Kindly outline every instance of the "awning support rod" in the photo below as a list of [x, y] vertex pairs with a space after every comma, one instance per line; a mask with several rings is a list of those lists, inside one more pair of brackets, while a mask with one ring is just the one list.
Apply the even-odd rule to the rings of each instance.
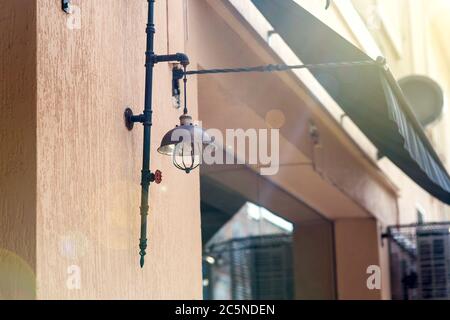
[[290, 65], [280, 64], [272, 64], [259, 66], [249, 67], [227, 68], [216, 69], [198, 70], [193, 70], [184, 72], [182, 69], [176, 68], [173, 73], [177, 75], [175, 78], [181, 79], [184, 75], [214, 74], [223, 73], [240, 73], [263, 72], [280, 72], [298, 69], [309, 69], [332, 68], [350, 67], [369, 66], [380, 65], [380, 61], [367, 60], [362, 61], [340, 62], [321, 63], [315, 64]]
[[250, 73], [257, 72], [261, 73], [282, 72], [299, 69], [310, 69], [333, 68], [376, 66], [385, 69], [386, 67], [386, 59], [382, 57], [379, 57], [375, 60], [350, 61], [344, 62], [335, 62], [311, 64], [292, 65], [280, 64], [272, 64], [249, 67], [225, 68], [185, 71], [187, 70], [176, 65], [173, 69], [172, 86], [172, 93], [175, 100], [179, 102], [179, 96], [181, 91], [179, 81], [190, 75], [224, 74], [231, 73]]

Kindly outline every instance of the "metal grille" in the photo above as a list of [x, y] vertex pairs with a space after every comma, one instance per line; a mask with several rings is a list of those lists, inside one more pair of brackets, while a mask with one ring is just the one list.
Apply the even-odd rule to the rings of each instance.
[[215, 245], [209, 248], [207, 254], [215, 258], [217, 265], [211, 266], [210, 273], [210, 280], [213, 288], [218, 274], [223, 275], [225, 269], [229, 275], [230, 284], [229, 282], [230, 298], [236, 300], [264, 300], [268, 299], [281, 300], [288, 300], [294, 298], [294, 291], [292, 257], [292, 237], [289, 235], [272, 235], [268, 236], [264, 236], [235, 239]]
[[387, 236], [390, 240], [391, 272], [392, 291], [393, 299], [450, 299], [450, 222], [448, 223], [435, 223], [415, 225], [396, 226], [388, 228]]

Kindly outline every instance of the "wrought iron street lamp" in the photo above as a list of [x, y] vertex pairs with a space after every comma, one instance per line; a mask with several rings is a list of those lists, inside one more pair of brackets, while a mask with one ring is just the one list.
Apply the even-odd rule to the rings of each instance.
[[[144, 127], [143, 150], [143, 161], [141, 181], [141, 204], [140, 208], [141, 220], [141, 234], [139, 246], [140, 250], [140, 267], [144, 266], [147, 245], [147, 219], [149, 207], [149, 187], [152, 182], [160, 183], [162, 178], [161, 172], [157, 171], [153, 173], [150, 170], [150, 150], [152, 119], [153, 75], [154, 65], [161, 62], [177, 62], [183, 66], [185, 71], [189, 61], [188, 57], [184, 54], [180, 53], [169, 55], [158, 55], [154, 53], [154, 37], [155, 33], [154, 14], [154, 8], [155, 0], [148, 0], [149, 4], [148, 9], [148, 21], [146, 30], [147, 36], [146, 63], [145, 98], [144, 110], [142, 114], [138, 115], [134, 115], [131, 109], [127, 108], [124, 115], [127, 128], [132, 131], [134, 123], [142, 123]], [[164, 137], [161, 146], [158, 150], [162, 154], [172, 155], [176, 166], [188, 173], [197, 167], [200, 163], [199, 159], [201, 150], [199, 147], [204, 144], [210, 144], [211, 140], [202, 129], [192, 124], [192, 119], [187, 113], [186, 91], [185, 93], [185, 103], [184, 114], [180, 117], [181, 126], [167, 133]], [[185, 89], [187, 80], [185, 75], [184, 79]]]

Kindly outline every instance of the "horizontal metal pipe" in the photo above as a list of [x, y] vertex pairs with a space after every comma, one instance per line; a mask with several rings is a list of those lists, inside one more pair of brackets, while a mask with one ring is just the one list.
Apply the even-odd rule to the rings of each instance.
[[[378, 62], [371, 60], [367, 60], [363, 61], [339, 62], [311, 64], [295, 65], [273, 64], [251, 67], [225, 68], [216, 69], [196, 70], [186, 71], [186, 75], [218, 74], [222, 73], [240, 73], [263, 72], [280, 72], [297, 69], [308, 69], [331, 68], [353, 67], [364, 66], [373, 66], [378, 64]], [[185, 75], [182, 72], [181, 75]]]

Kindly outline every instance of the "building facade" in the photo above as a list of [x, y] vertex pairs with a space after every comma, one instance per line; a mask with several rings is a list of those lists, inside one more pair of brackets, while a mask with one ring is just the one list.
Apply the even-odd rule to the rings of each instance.
[[[153, 105], [152, 168], [163, 171], [164, 181], [150, 190], [149, 245], [145, 269], [138, 265], [139, 205], [142, 129], [137, 126], [130, 133], [124, 125], [123, 110], [128, 106], [140, 110], [144, 100], [144, 62], [147, 1], [108, 0], [103, 6], [93, 1], [75, 0], [72, 15], [62, 12], [58, 1], [5, 0], [0, 3], [0, 25], [6, 36], [0, 40], [1, 107], [4, 115], [0, 120], [0, 298], [71, 299], [203, 299], [202, 255], [207, 233], [210, 237], [249, 201], [292, 223], [294, 294], [297, 299], [391, 299], [389, 253], [382, 236], [388, 226], [416, 222], [419, 217], [425, 221], [444, 221], [449, 219], [450, 209], [424, 191], [386, 158], [379, 159], [377, 150], [308, 70], [268, 74], [220, 74], [189, 77], [188, 89], [189, 112], [206, 127], [224, 133], [228, 129], [279, 130], [279, 171], [273, 175], [259, 175], [261, 165], [234, 164], [206, 166], [187, 175], [174, 168], [171, 161], [156, 152], [162, 135], [176, 124], [181, 111], [173, 108], [172, 85], [172, 64], [158, 64], [155, 68]], [[413, 74], [428, 75], [439, 83], [445, 93], [450, 92], [450, 50], [444, 40], [449, 10], [444, 1], [404, 0], [395, 1], [335, 0], [328, 11], [320, 1], [294, 0], [301, 6], [371, 57], [384, 56], [398, 79]], [[300, 64], [300, 60], [257, 8], [257, 0], [156, 0], [156, 33], [155, 52], [162, 54], [185, 52], [191, 59], [190, 69], [251, 66], [279, 63]], [[450, 116], [445, 106], [442, 115], [425, 130], [446, 166], [450, 168]], [[380, 270], [380, 287], [372, 288], [367, 284], [374, 266]], [[235, 158], [245, 157], [227, 140], [221, 147]], [[334, 50], [325, 43], [323, 50]]]

